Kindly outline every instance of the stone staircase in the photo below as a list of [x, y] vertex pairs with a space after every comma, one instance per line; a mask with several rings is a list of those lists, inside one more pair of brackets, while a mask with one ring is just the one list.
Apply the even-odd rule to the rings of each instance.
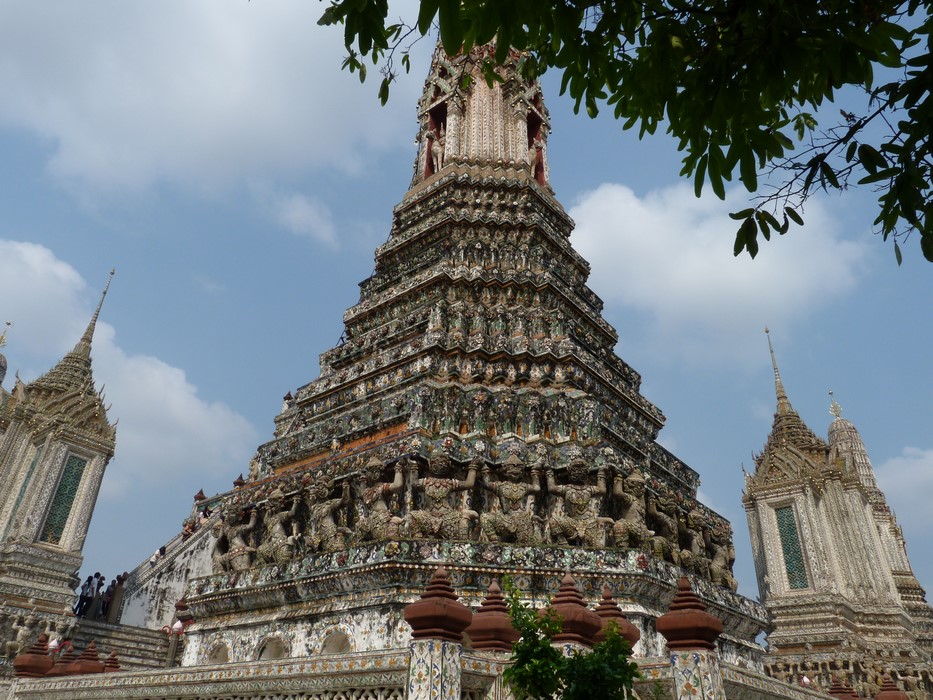
[[91, 640], [95, 641], [102, 661], [113, 651], [115, 651], [122, 670], [142, 670], [163, 668], [178, 665], [182, 645], [177, 645], [175, 657], [169, 665], [168, 660], [170, 645], [169, 636], [165, 632], [126, 625], [105, 623], [100, 621], [82, 620], [76, 632], [73, 640], [77, 653], [81, 652]]

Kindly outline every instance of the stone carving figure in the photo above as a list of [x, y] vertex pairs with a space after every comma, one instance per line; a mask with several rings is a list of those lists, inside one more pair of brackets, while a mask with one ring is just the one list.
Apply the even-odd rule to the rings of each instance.
[[648, 529], [646, 524], [645, 505], [644, 495], [645, 491], [645, 481], [638, 469], [632, 469], [631, 474], [625, 476], [620, 473], [614, 476], [613, 495], [621, 504], [621, 517], [613, 524], [613, 536], [616, 546], [628, 548], [640, 548], [645, 546], [654, 532]]
[[535, 138], [532, 142], [528, 149], [527, 158], [532, 176], [536, 175], [537, 168], [540, 161], [541, 151], [543, 148], [543, 141], [539, 138]]
[[241, 505], [233, 504], [226, 508], [222, 518], [215, 526], [214, 534], [217, 538], [214, 547], [212, 558], [215, 572], [235, 572], [248, 570], [253, 562], [253, 556], [256, 550], [249, 542], [249, 538], [257, 523], [257, 510], [249, 507], [249, 519], [245, 524], [243, 520], [248, 508]]
[[524, 464], [518, 455], [510, 455], [503, 464], [504, 481], [495, 482], [490, 480], [490, 471], [488, 466], [483, 469], [482, 486], [497, 496], [499, 509], [483, 513], [480, 518], [481, 538], [487, 541], [513, 542], [522, 545], [533, 545], [541, 543], [538, 534], [538, 518], [528, 503], [528, 497], [540, 492], [540, 468], [534, 467], [531, 471], [531, 481], [526, 481]]
[[27, 616], [20, 616], [14, 620], [12, 628], [16, 633], [14, 638], [5, 642], [4, 648], [5, 654], [11, 660], [18, 654], [29, 648], [29, 644], [33, 641], [34, 634], [38, 624], [38, 619], [35, 615], [31, 610]]
[[683, 568], [705, 578], [710, 578], [710, 562], [706, 555], [705, 534], [709, 530], [705, 525], [703, 516], [697, 509], [692, 509], [689, 513], [680, 515], [678, 519], [678, 536], [681, 547], [680, 556], [680, 563]]
[[475, 462], [469, 466], [467, 478], [463, 480], [448, 477], [452, 467], [449, 457], [443, 454], [430, 459], [428, 466], [429, 475], [418, 479], [418, 465], [413, 461], [410, 472], [411, 485], [414, 490], [420, 491], [422, 499], [421, 508], [410, 512], [410, 526], [411, 536], [415, 538], [432, 538], [454, 540], [469, 539], [470, 523], [478, 518], [478, 514], [460, 504], [456, 507], [451, 504], [451, 497], [459, 492], [471, 490], [475, 485], [478, 466]]
[[433, 169], [433, 173], [437, 173], [443, 168], [444, 164], [446, 145], [446, 138], [445, 127], [441, 123], [439, 133], [431, 131], [432, 136], [436, 136], [431, 141], [431, 154]]
[[664, 493], [657, 496], [650, 493], [646, 497], [646, 513], [648, 521], [648, 526], [652, 528], [655, 534], [650, 540], [651, 554], [657, 558], [663, 559], [676, 565], [680, 563], [676, 514], [676, 502], [671, 494]]
[[321, 479], [313, 483], [308, 489], [306, 502], [309, 510], [309, 530], [305, 535], [306, 543], [311, 551], [333, 552], [343, 549], [347, 546], [347, 536], [351, 532], [348, 528], [339, 526], [333, 516], [338, 510], [347, 506], [350, 502], [350, 485], [348, 481], [344, 481], [341, 489], [341, 496], [337, 498], [329, 498], [334, 488], [334, 482]]
[[579, 456], [570, 462], [567, 470], [570, 481], [567, 485], [558, 485], [555, 479], [553, 469], [547, 469], [547, 485], [549, 493], [559, 498], [564, 512], [556, 511], [550, 516], [548, 522], [552, 540], [559, 544], [571, 544], [593, 548], [600, 548], [605, 546], [606, 525], [612, 523], [611, 519], [599, 516], [600, 501], [606, 493], [606, 471], [604, 467], [599, 468], [596, 486], [586, 484], [589, 465]]
[[394, 479], [390, 484], [382, 481], [383, 462], [374, 456], [364, 467], [362, 497], [363, 513], [358, 522], [357, 529], [357, 536], [360, 541], [398, 539], [400, 527], [403, 522], [402, 518], [392, 513], [389, 507], [389, 500], [401, 491], [404, 485], [404, 471], [407, 460], [403, 459], [396, 462]]
[[263, 515], [264, 533], [263, 538], [257, 550], [258, 560], [264, 563], [274, 563], [282, 566], [292, 559], [294, 555], [298, 531], [296, 517], [300, 503], [298, 498], [293, 498], [291, 508], [286, 505], [285, 494], [279, 489], [275, 489], [269, 496], [263, 507]]
[[712, 528], [707, 544], [710, 557], [710, 577], [713, 583], [720, 585], [734, 591], [737, 590], [737, 582], [732, 572], [735, 556], [734, 547], [730, 535], [729, 529], [725, 524]]

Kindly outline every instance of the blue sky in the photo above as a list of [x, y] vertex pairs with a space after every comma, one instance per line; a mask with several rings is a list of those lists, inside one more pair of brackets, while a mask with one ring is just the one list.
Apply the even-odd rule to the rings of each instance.
[[[432, 46], [423, 41], [409, 77], [395, 86], [388, 107], [379, 108], [375, 81], [365, 85], [340, 70], [342, 32], [315, 26], [322, 5], [305, 0], [110, 2], [0, 3], [0, 298], [0, 321], [11, 319], [8, 389], [15, 370], [27, 381], [47, 370], [80, 337], [111, 267], [118, 268], [94, 344], [94, 371], [119, 422], [116, 456], [107, 472], [85, 551], [87, 569], [112, 575], [136, 565], [179, 530], [196, 490], [225, 491], [270, 432], [283, 395], [318, 375], [318, 354], [334, 345], [342, 332], [341, 313], [358, 299], [357, 283], [371, 274], [374, 248], [388, 236], [392, 208], [407, 190], [414, 156], [415, 108]], [[692, 187], [678, 181], [679, 161], [674, 142], [662, 135], [642, 143], [609, 118], [576, 117], [548, 75], [544, 94], [554, 122], [549, 147], [554, 190], [579, 226], [571, 240], [593, 266], [590, 285], [606, 302], [605, 316], [620, 332], [619, 354], [643, 375], [643, 393], [668, 416], [660, 440], [701, 474], [703, 499], [734, 522], [741, 591], [757, 596], [741, 497], [741, 469], [765, 443], [775, 403], [764, 326], [770, 325], [787, 392], [805, 421], [820, 435], [829, 427], [829, 388], [862, 433], [879, 478], [906, 533], [909, 554], [922, 584], [933, 587], [933, 511], [926, 505], [933, 486], [933, 399], [929, 353], [933, 320], [933, 266], [921, 260], [916, 240], [906, 243], [904, 266], [897, 268], [892, 249], [870, 233], [871, 192], [814, 200], [806, 207], [807, 226], [763, 248], [757, 260], [731, 255], [734, 226], [725, 213], [743, 206], [743, 192], [731, 191], [727, 203], [692, 196]]]

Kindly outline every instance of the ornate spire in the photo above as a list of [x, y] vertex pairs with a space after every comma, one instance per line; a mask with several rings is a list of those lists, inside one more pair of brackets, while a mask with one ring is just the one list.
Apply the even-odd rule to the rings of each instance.
[[831, 415], [832, 415], [836, 418], [841, 418], [842, 414], [842, 407], [838, 404], [834, 398], [834, 394], [832, 388], [828, 392], [831, 399], [830, 409], [829, 410]]
[[76, 346], [74, 351], [88, 357], [90, 356], [91, 345], [96, 326], [102, 306], [115, 272], [115, 268], [111, 268], [109, 277], [101, 295], [99, 302], [91, 319], [84, 333]]
[[114, 274], [112, 270], [88, 327], [72, 351], [68, 353], [51, 369], [26, 387], [27, 394], [36, 405], [59, 411], [63, 397], [69, 397], [67, 414], [74, 425], [95, 432], [111, 443], [114, 438], [114, 432], [106, 417], [107, 411], [100, 393], [95, 389], [90, 352], [92, 340], [103, 302]]
[[[864, 443], [855, 425], [847, 419], [843, 418], [841, 406], [833, 399], [831, 403], [830, 412], [834, 417], [829, 428], [828, 434], [830, 449], [830, 463], [842, 463], [846, 470], [857, 477], [860, 482], [869, 490], [870, 498], [875, 505], [881, 507], [882, 513], [888, 510], [884, 496], [878, 488], [874, 470]], [[830, 397], [834, 396], [831, 390]]]
[[4, 328], [2, 333], [0, 333], [0, 348], [5, 347], [7, 340], [7, 334], [9, 329], [12, 325], [12, 321], [7, 321]]
[[762, 454], [755, 458], [756, 468], [756, 477], [761, 474], [766, 481], [778, 478], [778, 471], [784, 473], [780, 478], [797, 478], [806, 472], [818, 470], [829, 450], [828, 445], [815, 434], [803, 421], [793, 408], [786, 394], [778, 367], [768, 327], [764, 330], [768, 338], [768, 345], [774, 371], [777, 406], [770, 436]]
[[765, 332], [768, 339], [768, 345], [775, 377], [775, 388], [777, 399], [778, 414], [783, 414], [793, 411], [792, 407], [784, 389], [770, 337], [769, 329], [765, 326]]

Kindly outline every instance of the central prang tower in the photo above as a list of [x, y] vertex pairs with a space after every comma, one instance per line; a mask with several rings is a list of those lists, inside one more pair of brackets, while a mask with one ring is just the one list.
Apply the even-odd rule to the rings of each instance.
[[724, 658], [756, 663], [756, 635], [766, 626], [764, 608], [736, 594], [730, 524], [696, 499], [698, 475], [655, 441], [665, 418], [640, 392], [640, 375], [613, 353], [618, 334], [601, 316], [602, 302], [586, 285], [589, 267], [568, 242], [573, 225], [549, 186], [548, 146], [549, 118], [537, 83], [520, 77], [517, 52], [497, 69], [502, 81], [485, 82], [481, 65], [494, 51], [484, 46], [454, 58], [437, 50], [419, 107], [418, 149], [411, 186], [394, 212], [390, 238], [376, 250], [375, 273], [361, 284], [360, 302], [344, 313], [345, 331], [339, 345], [321, 354], [321, 377], [287, 394], [272, 440], [259, 448], [247, 479], [213, 502], [224, 514], [212, 556], [214, 574], [189, 583], [187, 601], [197, 622], [189, 631], [185, 664], [255, 658], [269, 651], [293, 656], [337, 649], [387, 649], [408, 644], [401, 609], [419, 595], [437, 564], [444, 563], [457, 590], [480, 598], [492, 580], [510, 574], [528, 597], [542, 602], [554, 594], [568, 569], [591, 599], [608, 584], [643, 634], [635, 654], [657, 656], [665, 652], [653, 619], [667, 608], [681, 574], [692, 575], [694, 587], [727, 626], [719, 647]]

